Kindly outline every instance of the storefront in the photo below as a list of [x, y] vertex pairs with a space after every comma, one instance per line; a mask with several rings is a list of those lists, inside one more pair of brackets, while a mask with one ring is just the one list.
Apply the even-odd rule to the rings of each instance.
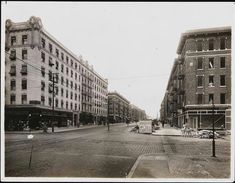
[[71, 121], [70, 125], [77, 126], [79, 126], [79, 114], [80, 113], [67, 110], [58, 109], [54, 109], [54, 113], [51, 108], [39, 105], [16, 105], [12, 106], [5, 106], [5, 129], [8, 130], [23, 130], [23, 129], [28, 127], [34, 129], [40, 129], [42, 126], [42, 124], [46, 124], [49, 127], [53, 125], [59, 127], [67, 126]]

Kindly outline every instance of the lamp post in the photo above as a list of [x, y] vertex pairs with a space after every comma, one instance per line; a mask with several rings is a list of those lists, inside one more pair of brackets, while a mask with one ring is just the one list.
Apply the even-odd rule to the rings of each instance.
[[31, 114], [29, 114], [28, 117], [28, 122], [29, 130], [31, 133], [31, 124], [30, 120]]

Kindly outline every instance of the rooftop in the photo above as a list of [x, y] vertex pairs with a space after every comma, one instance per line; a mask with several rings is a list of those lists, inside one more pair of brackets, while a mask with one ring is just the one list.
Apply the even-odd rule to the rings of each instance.
[[205, 35], [217, 33], [217, 34], [219, 33], [223, 33], [230, 32], [231, 34], [231, 26], [226, 26], [222, 27], [217, 27], [211, 28], [197, 29], [189, 30], [184, 33], [181, 34], [180, 40], [177, 50], [177, 54], [180, 54], [182, 51], [186, 38], [190, 36]]

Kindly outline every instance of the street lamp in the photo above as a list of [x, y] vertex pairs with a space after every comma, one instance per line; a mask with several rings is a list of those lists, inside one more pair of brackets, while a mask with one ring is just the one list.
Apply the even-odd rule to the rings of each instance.
[[28, 124], [30, 132], [31, 132], [31, 124], [30, 120], [31, 114], [29, 114], [28, 117]]

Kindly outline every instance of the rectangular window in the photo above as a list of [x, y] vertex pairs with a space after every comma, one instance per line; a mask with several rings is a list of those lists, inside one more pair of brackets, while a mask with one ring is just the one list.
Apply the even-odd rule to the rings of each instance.
[[64, 55], [65, 54], [61, 53], [61, 58], [62, 62], [64, 59]]
[[209, 41], [209, 50], [214, 50], [214, 41], [215, 40], [211, 39]]
[[26, 79], [22, 79], [22, 90], [26, 90], [27, 88], [27, 80]]
[[45, 105], [45, 96], [41, 96], [41, 105]]
[[66, 100], [66, 109], [68, 109], [68, 102]]
[[43, 52], [41, 52], [41, 61], [44, 62], [45, 62], [45, 53]]
[[65, 84], [64, 83], [64, 79], [62, 75], [61, 77], [61, 85]]
[[11, 84], [10, 84], [12, 92], [13, 91], [17, 90], [16, 89], [16, 81], [15, 80], [11, 80]]
[[71, 67], [73, 67], [73, 60], [71, 58]]
[[198, 94], [197, 97], [198, 104], [203, 104], [203, 94]]
[[64, 108], [64, 103], [62, 99], [61, 102], [61, 108]]
[[41, 67], [41, 73], [42, 77], [45, 77], [45, 68], [43, 67]]
[[198, 80], [197, 85], [198, 87], [202, 87], [203, 85], [203, 76], [198, 76], [197, 78]]
[[68, 67], [66, 67], [66, 75], [68, 75], [69, 71], [68, 72]]
[[49, 51], [51, 54], [53, 50], [52, 46], [53, 45], [49, 43]]
[[60, 50], [56, 49], [56, 56], [59, 57], [59, 51]]
[[21, 74], [23, 75], [27, 75], [27, 65], [25, 64], [22, 65]]
[[68, 98], [68, 90], [66, 90], [66, 98]]
[[225, 64], [225, 57], [220, 57], [220, 68], [225, 68], [226, 67]]
[[10, 102], [11, 104], [15, 104], [16, 98], [15, 94], [11, 94], [10, 98]]
[[41, 44], [42, 48], [45, 48], [45, 39], [42, 38], [41, 40]]
[[225, 49], [225, 38], [221, 38], [220, 41], [220, 49], [223, 49], [221, 50]]
[[73, 71], [71, 69], [71, 78], [73, 78]]
[[16, 36], [11, 36], [11, 46], [16, 45]]
[[214, 67], [214, 58], [209, 58], [209, 69], [215, 68]]
[[14, 65], [12, 65], [9, 73], [10, 73], [11, 76], [16, 76], [16, 66]]
[[49, 83], [48, 88], [48, 92], [51, 93], [53, 92], [53, 88], [52, 83]]
[[45, 91], [45, 82], [43, 81], [41, 81], [41, 91]]
[[70, 99], [73, 99], [73, 92], [71, 92], [70, 95]]
[[49, 106], [52, 106], [52, 98], [50, 97], [48, 98], [49, 104]]
[[69, 83], [68, 79], [66, 79], [66, 87], [68, 87]]
[[225, 75], [220, 75], [220, 86], [225, 86], [226, 85], [225, 80]]
[[203, 69], [203, 59], [204, 58], [200, 57], [198, 59], [197, 65], [197, 69]]
[[59, 64], [57, 60], [56, 62], [56, 70], [60, 69], [59, 68]]
[[198, 41], [197, 44], [197, 51], [202, 51], [202, 41]]
[[58, 95], [58, 90], [59, 92], [58, 86], [55, 86], [55, 95]]
[[209, 104], [213, 104], [212, 103], [214, 100], [214, 94], [209, 94]]
[[77, 80], [77, 73], [75, 71], [75, 80]]
[[73, 81], [70, 81], [71, 85], [70, 83], [71, 86], [71, 90], [73, 87]]
[[11, 50], [10, 56], [10, 60], [13, 61], [17, 60], [16, 59], [16, 51], [15, 50]]
[[225, 104], [226, 103], [225, 94], [226, 93], [221, 93], [220, 96], [220, 104]]
[[65, 65], [61, 64], [61, 71], [63, 74], [64, 70], [64, 66]]
[[213, 75], [209, 75], [209, 86], [214, 86], [214, 76]]
[[61, 95], [63, 98], [63, 96], [64, 91], [62, 87], [61, 89]]
[[23, 45], [27, 44], [27, 35], [22, 35], [22, 43]]
[[68, 65], [68, 60], [69, 60], [68, 56], [66, 56], [66, 62]]
[[27, 50], [22, 50], [22, 59], [25, 60], [27, 59]]
[[72, 111], [73, 109], [73, 103], [71, 101], [70, 107]]
[[48, 73], [49, 77], [49, 81], [53, 81], [53, 78], [52, 71], [49, 71], [49, 75]]
[[52, 60], [52, 57], [49, 57], [49, 66], [53, 66], [54, 64]]
[[22, 98], [22, 104], [27, 104], [27, 95], [25, 94], [23, 94], [21, 100]]
[[77, 71], [77, 63], [75, 63], [75, 68]]
[[56, 99], [55, 102], [55, 107], [59, 108], [58, 107], [58, 99]]

